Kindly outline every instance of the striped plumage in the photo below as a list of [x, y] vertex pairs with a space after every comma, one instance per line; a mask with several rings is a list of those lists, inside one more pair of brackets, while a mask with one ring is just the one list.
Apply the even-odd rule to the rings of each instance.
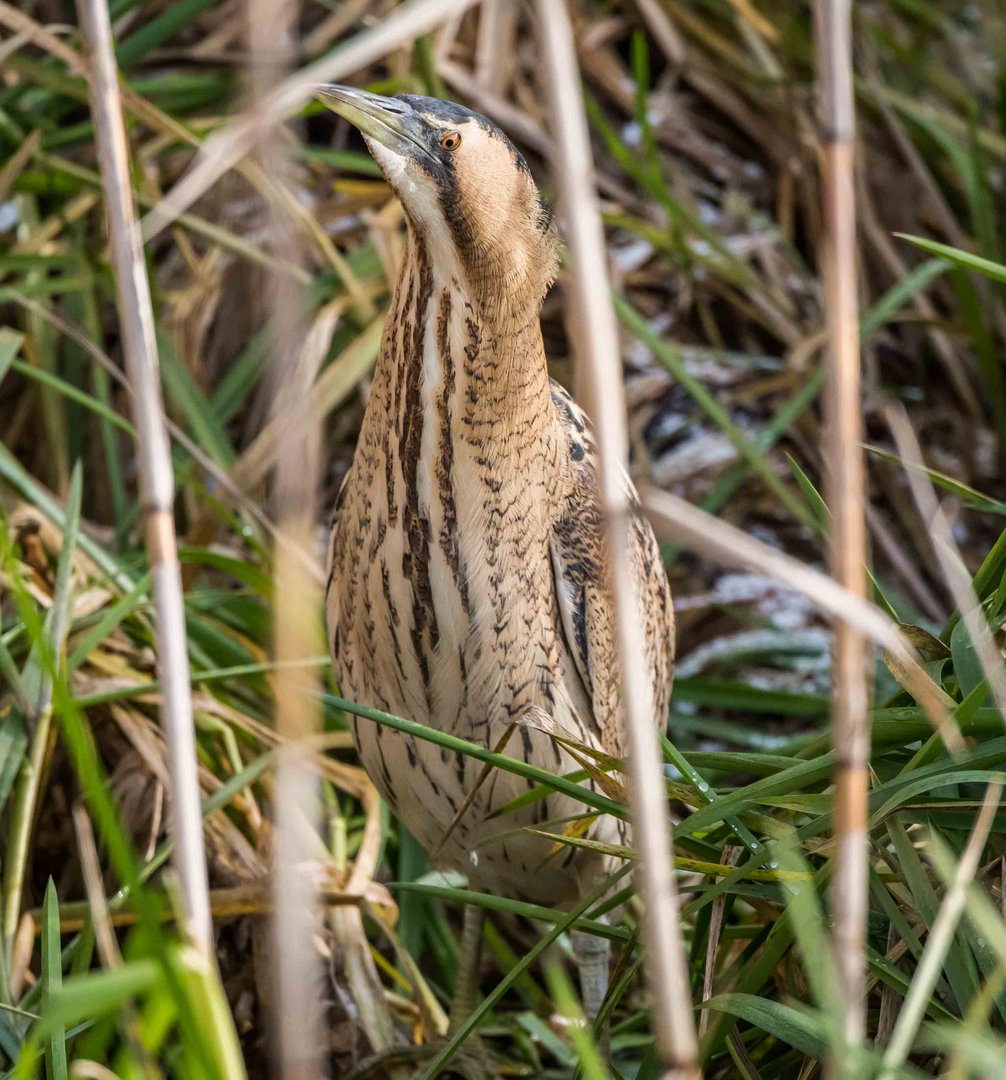
[[[610, 755], [624, 756], [612, 611], [600, 552], [601, 528], [595, 485], [595, 447], [584, 414], [565, 391], [549, 379], [539, 323], [539, 308], [556, 269], [554, 229], [522, 157], [494, 124], [458, 106], [426, 98], [386, 99], [334, 87], [323, 95], [330, 105], [363, 129], [372, 152], [404, 205], [408, 220], [407, 250], [390, 308], [355, 458], [337, 500], [330, 543], [327, 606], [333, 663], [345, 696], [494, 748], [513, 721], [520, 721], [504, 751], [558, 774], [580, 767], [547, 732], [550, 725]], [[363, 720], [355, 720], [354, 733], [364, 766], [394, 811], [437, 860], [467, 872], [474, 888], [558, 906], [569, 905], [611, 869], [602, 856], [572, 848], [550, 858], [551, 843], [519, 829], [583, 814], [583, 805], [556, 795], [499, 818], [489, 815], [528, 790], [527, 781], [496, 770], [490, 775], [446, 842], [444, 836], [479, 775], [480, 763]], [[673, 619], [668, 586], [652, 531], [640, 516], [634, 524], [632, 558], [644, 612], [654, 723], [664, 723], [673, 667]], [[613, 818], [598, 818], [588, 836], [624, 842], [624, 831]]]

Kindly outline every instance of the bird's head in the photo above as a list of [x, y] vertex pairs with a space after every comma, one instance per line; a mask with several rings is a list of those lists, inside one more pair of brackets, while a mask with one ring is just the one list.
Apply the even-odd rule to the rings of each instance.
[[412, 95], [386, 97], [339, 85], [326, 85], [315, 92], [321, 102], [361, 130], [369, 149], [401, 202], [412, 225], [428, 249], [432, 260], [442, 271], [463, 276], [474, 291], [484, 297], [509, 295], [524, 305], [530, 300], [539, 304], [556, 274], [557, 244], [550, 210], [544, 203], [522, 155], [503, 132], [488, 119], [451, 101]]

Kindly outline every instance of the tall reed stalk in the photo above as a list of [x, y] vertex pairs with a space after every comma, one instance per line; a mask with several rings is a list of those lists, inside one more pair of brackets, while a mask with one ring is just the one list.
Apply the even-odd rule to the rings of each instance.
[[[319, 853], [309, 842], [320, 821], [320, 785], [310, 762], [309, 741], [320, 730], [319, 673], [307, 662], [323, 650], [318, 617], [322, 599], [310, 556], [317, 546], [318, 495], [321, 465], [321, 427], [309, 404], [321, 358], [309, 358], [302, 315], [305, 300], [301, 285], [291, 275], [275, 271], [266, 277], [261, 307], [267, 318], [272, 357], [273, 419], [278, 431], [275, 461], [276, 540], [274, 550], [273, 630], [276, 670], [273, 679], [276, 731], [282, 742], [275, 780], [271, 942], [272, 952], [272, 1017], [276, 1074], [286, 1080], [317, 1080], [326, 1075], [321, 958], [315, 946], [320, 914], [315, 875], [311, 871]], [[245, 7], [249, 53], [250, 112], [265, 110], [294, 57], [299, 11], [298, 0], [247, 0]], [[293, 177], [287, 143], [271, 129], [257, 146], [255, 156], [263, 174], [270, 179], [266, 245], [283, 265], [300, 266], [305, 256], [287, 204], [279, 195]]]
[[[856, 597], [867, 596], [865, 490], [862, 437], [854, 162], [855, 124], [852, 65], [850, 0], [821, 0], [815, 8], [819, 104], [823, 146], [823, 244], [821, 257], [824, 291], [828, 376], [826, 387], [825, 492], [831, 510], [830, 567], [835, 580]], [[868, 832], [867, 821], [869, 739], [868, 643], [861, 630], [847, 620], [833, 622], [832, 725], [835, 752], [835, 870], [832, 876], [833, 942], [838, 975], [845, 1051], [862, 1041], [865, 1033], [865, 1002]], [[844, 1074], [849, 1053], [835, 1056], [830, 1063], [831, 1075]]]
[[696, 1034], [679, 918], [668, 808], [658, 736], [652, 722], [651, 691], [646, 682], [639, 602], [630, 570], [629, 547], [630, 509], [624, 477], [628, 446], [625, 397], [616, 320], [607, 275], [604, 233], [596, 201], [596, 184], [572, 27], [566, 5], [555, 0], [538, 0], [537, 11], [543, 34], [554, 143], [553, 172], [559, 189], [563, 221], [571, 258], [571, 328], [580, 365], [578, 373], [594, 423], [600, 456], [600, 489], [616, 613], [618, 645], [629, 746], [630, 800], [641, 892], [645, 907], [643, 926], [648, 984], [653, 996], [653, 1022], [659, 1056], [667, 1078], [698, 1077]]
[[187, 933], [207, 956], [212, 956], [213, 941], [190, 686], [184, 603], [173, 513], [174, 481], [162, 403], [152, 304], [130, 178], [128, 147], [108, 7], [105, 0], [78, 0], [79, 19], [88, 46], [90, 99], [106, 208], [112, 261], [115, 274], [122, 343], [128, 376], [133, 387], [142, 517], [151, 572], [156, 616], [156, 645], [161, 688], [161, 718], [168, 749], [174, 865], [178, 875]]

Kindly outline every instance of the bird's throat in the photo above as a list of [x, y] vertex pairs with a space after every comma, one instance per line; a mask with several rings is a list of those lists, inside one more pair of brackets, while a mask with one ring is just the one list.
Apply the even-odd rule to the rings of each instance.
[[407, 255], [390, 306], [372, 390], [379, 404], [391, 438], [390, 451], [407, 465], [437, 456], [448, 462], [459, 442], [483, 448], [504, 467], [505, 459], [526, 449], [530, 441], [555, 422], [536, 302], [522, 307], [520, 298], [476, 293], [453, 269], [437, 266], [410, 230]]

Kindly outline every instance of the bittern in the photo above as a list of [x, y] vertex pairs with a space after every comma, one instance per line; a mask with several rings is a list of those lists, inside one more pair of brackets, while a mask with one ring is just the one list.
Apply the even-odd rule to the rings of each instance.
[[[337, 497], [328, 555], [327, 611], [333, 667], [346, 697], [494, 749], [512, 732], [506, 752], [558, 775], [581, 769], [556, 732], [612, 757], [624, 757], [627, 741], [620, 722], [620, 678], [596, 477], [596, 450], [586, 414], [549, 375], [538, 315], [558, 267], [556, 228], [521, 153], [492, 121], [455, 103], [411, 94], [389, 98], [338, 85], [316, 92], [328, 107], [357, 127], [405, 211], [407, 247], [389, 309], [354, 460]], [[354, 719], [353, 733], [363, 764], [392, 809], [430, 854], [468, 875], [472, 888], [562, 909], [599, 887], [613, 868], [610, 854], [571, 845], [555, 856], [553, 842], [523, 828], [584, 815], [574, 798], [554, 794], [493, 817], [531, 787], [527, 780], [497, 769], [480, 784], [480, 762], [378, 724]], [[640, 597], [654, 724], [664, 725], [673, 670], [673, 616], [669, 587], [651, 527], [636, 515], [628, 555]], [[607, 940], [574, 935], [585, 1010], [595, 1016], [607, 989]], [[597, 816], [586, 835], [609, 844], [626, 843], [626, 824], [610, 816]], [[466, 913], [464, 954], [477, 965], [478, 918]]]

